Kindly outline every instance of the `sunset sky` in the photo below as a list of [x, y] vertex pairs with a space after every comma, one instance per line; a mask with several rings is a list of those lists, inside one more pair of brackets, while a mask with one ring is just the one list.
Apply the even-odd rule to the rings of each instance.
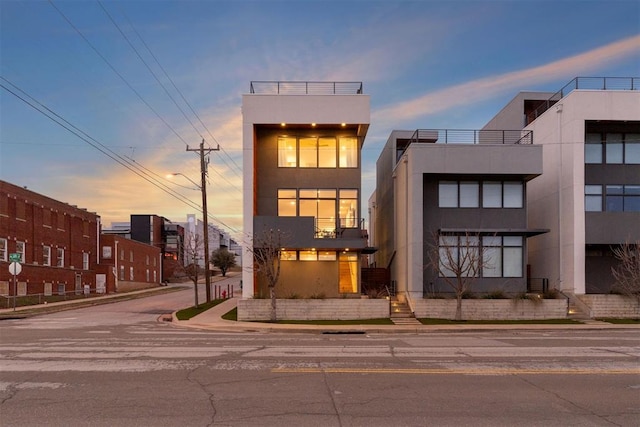
[[0, 1], [0, 179], [100, 214], [105, 227], [114, 221], [128, 221], [130, 214], [157, 214], [175, 221], [186, 221], [187, 213], [197, 213], [201, 195], [187, 179], [178, 176], [168, 181], [164, 176], [177, 171], [199, 182], [199, 157], [185, 148], [196, 148], [204, 137], [208, 146], [222, 148], [210, 155], [208, 203], [214, 222], [237, 237], [241, 236], [242, 199], [241, 98], [253, 80], [361, 81], [371, 100], [371, 124], [363, 151], [362, 199], [365, 204], [375, 185], [375, 162], [391, 130], [427, 128], [479, 129], [520, 90], [557, 91], [576, 76], [640, 76], [640, 2], [635, 0], [581, 1], [564, 0], [544, 1], [241, 1], [26, 1]]

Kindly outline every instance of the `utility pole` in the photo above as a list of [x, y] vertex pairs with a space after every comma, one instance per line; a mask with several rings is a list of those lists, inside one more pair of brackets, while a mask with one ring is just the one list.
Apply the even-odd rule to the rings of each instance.
[[205, 153], [208, 154], [212, 151], [219, 151], [219, 146], [214, 149], [212, 148], [204, 149], [204, 140], [203, 138], [198, 149], [191, 149], [187, 146], [186, 152], [187, 151], [199, 152], [201, 164], [201, 185], [203, 218], [204, 236], [204, 253], [205, 275], [206, 302], [211, 302], [211, 294], [209, 268], [209, 244], [208, 221], [206, 185], [206, 181], [208, 160], [205, 160]]

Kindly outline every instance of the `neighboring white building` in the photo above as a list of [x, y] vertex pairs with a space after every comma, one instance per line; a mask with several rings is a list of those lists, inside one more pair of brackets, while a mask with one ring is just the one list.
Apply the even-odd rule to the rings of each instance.
[[[196, 218], [196, 214], [187, 214], [187, 221], [181, 224], [184, 228], [185, 232], [184, 257], [186, 263], [189, 264], [193, 262], [193, 255], [192, 242], [197, 241], [198, 243], [196, 248], [197, 256], [196, 262], [200, 267], [204, 268], [204, 222]], [[209, 223], [208, 225], [209, 251], [212, 252], [221, 248], [229, 248], [230, 237], [223, 231], [214, 225]], [[194, 240], [194, 236], [198, 237]]]
[[613, 283], [611, 268], [616, 262], [612, 254], [613, 248], [627, 241], [631, 242], [640, 240], [640, 78], [576, 78], [556, 94], [542, 93], [520, 93], [483, 129], [522, 128], [533, 132], [535, 145], [543, 145], [543, 174], [528, 185], [528, 209], [530, 222], [552, 231], [532, 240], [529, 250], [532, 277], [548, 278], [551, 286], [569, 293], [608, 293]]

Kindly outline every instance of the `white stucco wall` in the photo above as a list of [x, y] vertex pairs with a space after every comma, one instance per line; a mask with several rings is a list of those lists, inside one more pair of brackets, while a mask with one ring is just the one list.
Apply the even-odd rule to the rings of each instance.
[[584, 158], [585, 120], [637, 120], [640, 109], [640, 91], [613, 91], [575, 90], [565, 97], [539, 117], [525, 129], [532, 130], [534, 135], [534, 144], [544, 145], [543, 156], [544, 171], [542, 176], [528, 184], [528, 203], [529, 223], [530, 227], [549, 228], [550, 233], [530, 239], [529, 263], [532, 267], [532, 277], [547, 277], [552, 287], [579, 294], [585, 293], [585, 259]]

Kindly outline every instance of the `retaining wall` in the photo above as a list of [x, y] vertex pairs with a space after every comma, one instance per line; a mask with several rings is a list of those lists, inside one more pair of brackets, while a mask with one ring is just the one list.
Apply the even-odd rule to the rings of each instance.
[[[277, 319], [282, 320], [343, 320], [388, 318], [390, 313], [389, 308], [389, 300], [383, 299], [277, 299], [276, 306]], [[270, 319], [271, 299], [240, 299], [237, 304], [239, 321], [258, 321]]]
[[638, 298], [628, 297], [619, 295], [599, 294], [587, 294], [581, 295], [575, 297], [579, 299], [591, 309], [589, 314], [591, 318], [636, 318], [640, 317], [640, 302]]
[[[567, 317], [567, 299], [543, 299], [538, 301], [503, 299], [463, 299], [462, 304], [462, 320], [523, 320], [558, 319]], [[415, 317], [420, 318], [431, 318], [454, 319], [456, 311], [456, 299], [420, 299], [415, 301]]]

